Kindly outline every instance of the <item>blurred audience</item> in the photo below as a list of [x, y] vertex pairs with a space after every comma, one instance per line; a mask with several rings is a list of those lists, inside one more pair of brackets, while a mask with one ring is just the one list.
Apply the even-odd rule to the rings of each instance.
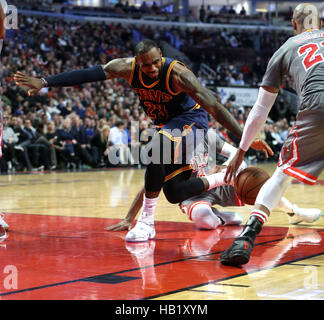
[[[290, 34], [260, 30], [249, 33], [236, 29], [208, 30], [169, 28], [159, 27], [155, 28], [140, 26], [109, 25], [98, 23], [80, 23], [61, 19], [51, 20], [47, 17], [29, 17], [21, 14], [19, 32], [9, 32], [2, 51], [0, 70], [0, 93], [2, 97], [4, 113], [4, 156], [1, 162], [1, 170], [45, 170], [84, 168], [93, 168], [137, 164], [131, 151], [137, 148], [142, 149], [151, 137], [154, 127], [142, 108], [136, 95], [126, 82], [118, 79], [97, 83], [91, 83], [71, 88], [45, 88], [36, 96], [27, 96], [26, 89], [16, 86], [11, 77], [18, 70], [33, 76], [45, 76], [73, 69], [83, 68], [99, 64], [104, 64], [117, 57], [133, 56], [133, 47], [137, 41], [149, 36], [157, 41], [165, 40], [180, 44], [179, 49], [195, 62], [192, 65], [202, 83], [207, 86], [239, 86], [257, 86], [261, 79], [269, 57]], [[270, 127], [269, 141], [278, 141], [277, 146], [281, 144], [278, 134], [284, 139], [292, 122], [291, 115], [287, 113], [287, 121], [278, 122], [276, 127]], [[243, 106], [236, 106], [230, 99], [225, 105], [243, 126], [250, 109]], [[237, 145], [238, 141], [223, 128], [218, 128], [221, 135], [232, 144]], [[214, 71], [208, 74], [204, 73], [200, 67], [203, 62]], [[131, 122], [139, 123], [140, 140], [136, 140], [136, 131]], [[245, 57], [237, 61], [236, 50], [240, 50]], [[252, 60], [248, 58], [252, 49], [256, 53]], [[286, 88], [291, 83], [287, 80]], [[219, 92], [215, 91], [220, 100]]]

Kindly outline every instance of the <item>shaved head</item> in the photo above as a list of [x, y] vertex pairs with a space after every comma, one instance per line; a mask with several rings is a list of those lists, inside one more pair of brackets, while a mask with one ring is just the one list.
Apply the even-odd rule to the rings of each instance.
[[320, 29], [321, 27], [321, 22], [317, 8], [313, 4], [309, 3], [301, 3], [296, 7], [294, 11], [292, 20], [294, 31], [297, 34], [309, 29]]

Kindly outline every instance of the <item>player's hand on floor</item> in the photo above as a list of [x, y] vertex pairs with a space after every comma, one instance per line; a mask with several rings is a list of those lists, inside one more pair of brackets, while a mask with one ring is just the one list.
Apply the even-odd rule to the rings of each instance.
[[251, 148], [256, 149], [254, 150], [262, 151], [267, 159], [268, 159], [269, 155], [269, 153], [272, 157], [274, 153], [270, 147], [265, 141], [260, 139], [256, 139], [251, 145]]
[[21, 72], [17, 71], [14, 75], [13, 78], [16, 83], [16, 85], [21, 86], [26, 86], [30, 88], [28, 91], [28, 95], [32, 95], [37, 93], [38, 91], [44, 87], [44, 84], [42, 80], [38, 78], [30, 77], [25, 74]]
[[111, 226], [105, 228], [106, 231], [116, 231], [131, 230], [132, 226], [132, 222], [131, 222], [127, 220], [124, 220], [120, 222]]

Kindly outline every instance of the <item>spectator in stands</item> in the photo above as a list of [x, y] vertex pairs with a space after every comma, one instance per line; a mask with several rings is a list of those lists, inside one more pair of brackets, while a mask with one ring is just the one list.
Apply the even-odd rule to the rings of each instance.
[[2, 167], [9, 170], [9, 171], [18, 166], [18, 162], [16, 158], [15, 150], [14, 146], [18, 143], [19, 140], [17, 135], [14, 131], [10, 126], [10, 122], [11, 120], [10, 116], [6, 115], [4, 115], [3, 132], [3, 143], [2, 150], [4, 157], [2, 158], [6, 163], [6, 165], [2, 165]]
[[23, 131], [28, 135], [28, 139], [30, 143], [27, 146], [27, 150], [31, 152], [28, 153], [31, 155], [32, 161], [34, 164], [39, 170], [44, 168], [47, 170], [51, 169], [49, 158], [49, 153], [48, 142], [45, 141], [44, 137], [40, 136], [37, 132], [35, 128], [33, 127], [30, 119], [26, 119], [25, 118]]
[[245, 85], [244, 77], [243, 73], [240, 72], [237, 76], [237, 79], [235, 81], [235, 85], [241, 85], [241, 86]]
[[63, 147], [59, 141], [58, 138], [58, 134], [56, 128], [55, 122], [53, 121], [49, 121], [47, 125], [47, 131], [45, 135], [46, 138], [51, 144], [54, 149], [55, 153], [56, 164], [52, 162], [52, 165], [56, 165], [56, 167], [65, 168], [67, 163], [66, 164], [67, 161], [65, 157]]
[[113, 164], [119, 163], [122, 165], [128, 165], [128, 160], [132, 166], [134, 162], [129, 146], [129, 138], [128, 134], [125, 129], [125, 123], [122, 121], [117, 121], [115, 126], [111, 128], [110, 132], [109, 139], [112, 145], [112, 147], [110, 150], [109, 158]]
[[74, 147], [75, 153], [80, 162], [79, 161], [79, 166], [83, 165], [81, 164], [87, 165], [92, 167], [96, 167], [97, 165], [92, 154], [91, 146], [90, 141], [90, 137], [88, 136], [86, 131], [83, 125], [81, 120], [78, 115], [76, 115], [72, 117], [72, 127], [71, 131], [74, 138], [76, 142], [74, 143]]
[[17, 117], [12, 117], [11, 124], [11, 126], [18, 138], [18, 142], [14, 147], [17, 151], [16, 155], [19, 162], [22, 163], [22, 167], [18, 169], [22, 169], [27, 168], [28, 171], [32, 171], [33, 168], [30, 160], [27, 147], [31, 142], [29, 138], [29, 136], [22, 128], [22, 119], [21, 119]]
[[258, 81], [261, 81], [264, 73], [265, 71], [265, 65], [262, 60], [260, 56], [257, 56], [255, 62], [253, 63], [252, 70], [255, 74], [257, 78]]
[[49, 150], [50, 160], [50, 165], [51, 163], [50, 169], [53, 170], [57, 167], [57, 161], [55, 148], [52, 142], [49, 141], [46, 136], [45, 132], [45, 128], [48, 124], [41, 121], [40, 119], [36, 118], [33, 122], [33, 126], [35, 129], [36, 133], [36, 137], [37, 137], [35, 142], [36, 144], [40, 144], [46, 147], [46, 152], [47, 154]]
[[235, 15], [236, 13], [236, 12], [233, 7], [233, 5], [231, 5], [229, 10], [228, 13], [228, 14]]
[[57, 132], [57, 139], [59, 143], [59, 145], [63, 148], [64, 156], [65, 160], [66, 158], [66, 168], [68, 169], [72, 168], [76, 168], [76, 163], [78, 159], [77, 159], [74, 146], [77, 144], [74, 134], [72, 130], [72, 122], [70, 117], [66, 117], [63, 122], [62, 128], [58, 129]]
[[156, 14], [160, 14], [161, 12], [160, 8], [157, 4], [156, 1], [153, 1], [152, 7], [151, 8], [153, 13]]
[[109, 165], [108, 157], [112, 144], [109, 139], [110, 133], [110, 128], [109, 126], [105, 124], [93, 137], [91, 140], [91, 145], [94, 152], [94, 156], [96, 161], [99, 165], [101, 167], [105, 166], [106, 167], [110, 166]]
[[219, 14], [220, 14], [224, 15], [228, 13], [228, 11], [226, 5], [223, 5], [219, 12]]
[[205, 6], [202, 4], [199, 11], [199, 18], [200, 22], [205, 22], [206, 13]]
[[243, 5], [240, 11], [240, 15], [244, 15], [245, 16], [246, 15], [246, 11], [244, 6]]
[[140, 7], [139, 11], [143, 14], [149, 13], [150, 12], [150, 8], [146, 5], [146, 1], [143, 1]]

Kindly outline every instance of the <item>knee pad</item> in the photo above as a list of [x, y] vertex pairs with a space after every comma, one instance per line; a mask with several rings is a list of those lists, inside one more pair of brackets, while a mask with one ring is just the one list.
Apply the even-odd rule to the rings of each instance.
[[181, 190], [179, 190], [175, 184], [170, 183], [166, 183], [163, 187], [163, 191], [166, 198], [170, 203], [175, 204], [179, 203], [184, 200], [182, 195]]

